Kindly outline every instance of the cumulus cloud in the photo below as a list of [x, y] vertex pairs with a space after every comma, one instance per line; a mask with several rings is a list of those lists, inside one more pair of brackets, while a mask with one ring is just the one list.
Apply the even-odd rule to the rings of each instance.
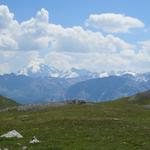
[[56, 33], [55, 33], [53, 38], [54, 40], [51, 45], [53, 49], [57, 51], [61, 51], [85, 53], [92, 52], [107, 53], [111, 53], [119, 51], [125, 49], [131, 49], [132, 47], [132, 45], [124, 41], [119, 38], [115, 37], [112, 35], [103, 36], [101, 33], [97, 32], [93, 32], [89, 30], [85, 30], [81, 27], [73, 27], [71, 28], [61, 28], [61, 32], [60, 30], [56, 30]]
[[12, 12], [11, 14], [7, 6], [3, 5], [0, 5], [0, 29], [5, 29], [9, 27], [11, 24], [12, 26], [12, 23], [14, 22], [13, 18], [14, 20], [14, 15]]
[[150, 40], [145, 40], [147, 41], [143, 41], [139, 43], [141, 47], [143, 53], [148, 54], [146, 55], [150, 55]]
[[[51, 66], [62, 69], [68, 69], [72, 67], [84, 68], [95, 71], [100, 71], [104, 70], [108, 71], [113, 70], [148, 70], [148, 63], [150, 66], [150, 61], [149, 57], [150, 53], [148, 53], [150, 46], [149, 42], [147, 41], [140, 43], [140, 45], [135, 44], [131, 44], [120, 38], [111, 34], [104, 35], [100, 32], [96, 32], [85, 28], [80, 26], [66, 27], [61, 26], [63, 25], [57, 25], [49, 22], [49, 15], [48, 11], [43, 8], [39, 11], [38, 11], [36, 15], [30, 19], [19, 23], [14, 19], [14, 14], [10, 12], [7, 6], [0, 5], [0, 62], [1, 66], [0, 68], [0, 72], [14, 72], [28, 63], [33, 62], [45, 63]], [[96, 22], [91, 20], [95, 18], [91, 15], [88, 20], [88, 23], [96, 23], [96, 28], [99, 27], [99, 20], [103, 22], [102, 27], [105, 26], [105, 30], [113, 33], [122, 32], [128, 32], [132, 28], [139, 28], [145, 26], [142, 22], [137, 19], [122, 15], [117, 14], [113, 14], [105, 19], [104, 15], [100, 20], [98, 16]]]
[[139, 19], [128, 16], [122, 14], [108, 13], [104, 13], [102, 14], [94, 14], [90, 15], [86, 22], [87, 27], [88, 26], [91, 26], [102, 30], [109, 33], [124, 33], [129, 32], [130, 29], [137, 28], [142, 28], [144, 27], [144, 23], [141, 21]]
[[[126, 49], [130, 49], [132, 46], [126, 42], [112, 35], [103, 36], [100, 32], [94, 32], [89, 30], [85, 30], [84, 28], [80, 26], [76, 26], [69, 28], [65, 28], [62, 26], [49, 23], [49, 15], [48, 11], [42, 8], [40, 11], [38, 11], [35, 17], [23, 22], [19, 24], [18, 24], [16, 20], [14, 20], [14, 16], [9, 10], [7, 6], [2, 6], [0, 7], [5, 7], [1, 10], [0, 8], [2, 18], [8, 20], [9, 20], [10, 25], [14, 26], [14, 22], [16, 23], [17, 29], [16, 34], [15, 34], [11, 31], [14, 31], [5, 25], [5, 29], [6, 27], [8, 31], [9, 29], [9, 34], [2, 35], [0, 38], [0, 46], [1, 48], [11, 50], [11, 48], [14, 49], [28, 51], [38, 50], [38, 51], [42, 50], [43, 51], [48, 49], [50, 50], [57, 51], [78, 52], [95, 52], [93, 51], [102, 52], [114, 52], [118, 50]], [[8, 22], [8, 21], [4, 21], [4, 22]], [[15, 29], [16, 31], [16, 27], [14, 27]], [[2, 10], [4, 9], [5, 11]]]
[[12, 50], [19, 48], [18, 47], [17, 43], [12, 37], [8, 35], [3, 35], [3, 33], [0, 37], [0, 49], [7, 50], [11, 49]]
[[12, 50], [16, 50], [18, 47], [16, 39], [15, 41], [15, 36], [13, 36], [17, 33], [18, 29], [18, 23], [14, 18], [14, 14], [9, 11], [8, 7], [4, 5], [0, 5], [0, 50], [7, 50], [11, 49]]
[[47, 54], [46, 54], [45, 58], [44, 56], [45, 63], [51, 65], [49, 66], [54, 66], [59, 69], [69, 69], [73, 67], [77, 67], [78, 65], [76, 64], [76, 60], [74, 63], [74, 58], [68, 54], [60, 52], [51, 52]]
[[49, 15], [48, 11], [43, 8], [42, 7], [41, 11], [38, 11], [36, 17], [36, 18], [39, 22], [43, 22], [48, 23], [49, 21]]
[[38, 50], [46, 48], [49, 46], [48, 44], [50, 40], [48, 36], [48, 26], [49, 16], [48, 12], [44, 9], [40, 9], [42, 10], [38, 11], [35, 18], [32, 18], [29, 20], [22, 22], [20, 25], [19, 35], [17, 36], [17, 40], [19, 45], [19, 49], [22, 50]]

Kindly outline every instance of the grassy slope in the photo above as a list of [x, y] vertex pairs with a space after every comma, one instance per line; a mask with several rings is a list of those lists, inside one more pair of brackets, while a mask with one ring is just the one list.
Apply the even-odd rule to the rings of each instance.
[[[142, 106], [128, 102], [124, 100], [112, 102], [90, 105], [84, 105], [76, 106], [70, 105], [53, 108], [37, 112], [15, 112], [0, 113], [0, 135], [10, 130], [16, 129], [20, 133], [25, 137], [22, 139], [0, 139], [0, 147], [6, 147], [12, 150], [20, 150], [22, 145], [28, 146], [29, 150], [150, 150], [150, 109], [146, 109]], [[41, 142], [41, 143], [33, 145], [29, 145], [29, 140], [35, 135]]]
[[0, 109], [7, 108], [8, 107], [17, 106], [18, 104], [14, 101], [10, 99], [6, 98], [2, 96], [0, 96]]
[[150, 91], [146, 91], [146, 92], [139, 93], [135, 95], [130, 97], [129, 99], [131, 102], [143, 105], [150, 105]]

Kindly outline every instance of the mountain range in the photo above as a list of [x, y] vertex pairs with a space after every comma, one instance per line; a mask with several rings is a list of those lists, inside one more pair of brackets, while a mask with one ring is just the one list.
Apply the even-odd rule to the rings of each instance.
[[25, 66], [18, 71], [17, 74], [18, 75], [22, 75], [29, 76], [35, 78], [40, 77], [44, 77], [61, 78], [66, 78], [64, 79], [73, 78], [83, 78], [83, 80], [94, 78], [102, 78], [112, 76], [112, 75], [119, 76], [126, 74], [128, 74], [134, 76], [136, 75], [136, 73], [129, 71], [120, 71], [116, 72], [114, 71], [108, 72], [104, 71], [100, 72], [94, 72], [84, 69], [76, 68], [72, 68], [68, 69], [60, 70], [52, 66], [49, 66], [42, 63], [36, 62], [33, 61], [26, 66]]
[[86, 78], [84, 79], [90, 78], [94, 78], [99, 76], [99, 74], [94, 72], [91, 72], [87, 70], [83, 69], [72, 68], [67, 70], [60, 70], [52, 66], [50, 67], [44, 64], [42, 64], [37, 62], [33, 62], [28, 65], [24, 67], [20, 70], [19, 70], [17, 74], [19, 75], [23, 75], [33, 77], [33, 78], [40, 77], [44, 77], [61, 78], [66, 78], [64, 79], [73, 78]]
[[0, 75], [0, 95], [2, 95], [16, 100], [17, 102], [25, 104], [34, 103], [44, 103], [54, 101], [62, 101], [70, 99], [79, 99], [91, 101], [106, 101], [118, 98], [120, 97], [133, 95], [137, 93], [145, 91], [150, 89], [150, 73], [138, 74], [131, 72], [127, 71], [121, 72], [92, 72], [87, 70], [76, 68], [72, 68], [68, 70], [60, 70], [53, 67], [50, 67], [44, 64], [36, 63], [31, 63], [20, 70], [16, 73]]

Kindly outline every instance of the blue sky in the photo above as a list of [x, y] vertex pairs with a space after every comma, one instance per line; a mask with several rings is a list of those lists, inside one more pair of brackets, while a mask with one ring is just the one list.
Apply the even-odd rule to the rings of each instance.
[[[36, 12], [42, 8], [44, 8], [49, 11], [50, 17], [50, 22], [63, 25], [65, 27], [77, 26], [79, 25], [83, 26], [84, 22], [84, 21], [90, 14], [105, 13], [117, 13], [124, 14], [130, 16], [135, 17], [143, 21], [146, 25], [148, 28], [150, 25], [149, 15], [150, 9], [149, 11], [150, 1], [148, 0], [139, 1], [135, 0], [127, 0], [123, 1], [113, 0], [109, 1], [103, 0], [73, 0], [75, 1], [69, 0], [31, 0], [33, 1], [27, 0], [22, 1], [14, 0], [0, 0], [1, 4], [6, 4], [15, 15], [15, 17], [19, 22], [30, 19], [31, 17], [35, 16]], [[135, 30], [132, 34], [134, 35], [128, 35], [118, 34], [118, 36], [120, 36], [124, 38], [124, 39], [128, 41], [133, 42], [140, 40], [145, 40], [150, 37], [150, 34], [145, 34], [142, 29], [137, 31]]]
[[[26, 0], [22, 1], [16, 0], [0, 0], [0, 16], [2, 16], [2, 24], [0, 21], [0, 30], [1, 34], [0, 41], [0, 73], [11, 72], [15, 72], [33, 60], [39, 63], [45, 63], [50, 66], [54, 66], [58, 68], [65, 69], [76, 67], [99, 71], [123, 70], [124, 69], [133, 71], [144, 72], [149, 71], [150, 59], [149, 61], [150, 35], [150, 28], [149, 11], [150, 1], [148, 0], [139, 1], [135, 0], [127, 0], [123, 1], [113, 0], [109, 1], [103, 0], [77, 0], [73, 1], [69, 0]], [[94, 66], [89, 65], [91, 61], [94, 61]], [[105, 63], [106, 58], [110, 60]], [[6, 25], [10, 23], [10, 27]], [[15, 16], [13, 18], [11, 14]]]
[[148, 0], [136, 1], [138, 0], [127, 0], [123, 1], [113, 0], [109, 1], [105, 0], [73, 0], [37, 0], [24, 0], [20, 1], [16, 0], [1, 0], [0, 3], [2, 4], [6, 4], [15, 15], [16, 19], [19, 21], [27, 20], [28, 19], [35, 15], [36, 12], [42, 8], [44, 8], [48, 10], [50, 14], [51, 20], [52, 18], [53, 23], [65, 25], [64, 26], [82, 25], [83, 24], [83, 20], [93, 13], [104, 13], [109, 12], [125, 14], [134, 17], [139, 18], [139, 19], [144, 21], [148, 26], [150, 25], [149, 16], [149, 11], [150, 1]]

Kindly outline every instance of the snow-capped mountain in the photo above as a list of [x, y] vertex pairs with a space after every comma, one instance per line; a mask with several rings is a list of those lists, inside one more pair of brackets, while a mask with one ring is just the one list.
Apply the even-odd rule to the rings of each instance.
[[18, 75], [24, 75], [34, 77], [59, 77], [59, 70], [55, 69], [57, 68], [47, 66], [47, 65], [36, 62], [33, 62], [28, 65], [22, 68], [18, 73]]
[[52, 66], [50, 66], [37, 62], [33, 62], [29, 64], [21, 69], [18, 73], [18, 75], [24, 75], [32, 77], [45, 77], [62, 78], [66, 78], [64, 79], [73, 78], [84, 78], [85, 80], [88, 79], [99, 78], [103, 78], [108, 77], [113, 75], [114, 76], [130, 75], [135, 77], [136, 75], [136, 73], [130, 71], [114, 72], [115, 71], [107, 72], [94, 72], [84, 69], [77, 68], [73, 68], [65, 70], [60, 70]]
[[50, 68], [48, 65], [47, 65], [35, 62], [33, 62], [28, 65], [22, 68], [18, 73], [18, 75], [23, 75], [33, 77], [46, 77], [63, 78], [83, 78], [87, 79], [91, 78], [95, 78], [99, 77], [99, 74], [97, 73], [91, 72], [87, 70], [83, 69], [72, 68], [67, 70], [60, 70], [56, 68], [51, 66]]
[[[38, 63], [31, 63], [20, 70], [18, 74], [10, 74], [0, 75], [0, 95], [2, 95], [16, 100], [20, 103], [39, 103], [51, 101], [56, 101], [70, 99], [74, 99], [79, 98], [77, 99], [94, 100], [98, 101], [105, 100], [109, 100], [125, 96], [129, 96], [139, 92], [145, 91], [150, 89], [150, 73], [138, 74], [129, 71], [119, 72], [105, 72], [97, 73], [82, 69], [73, 68], [66, 70], [59, 70], [53, 67], [50, 67], [46, 65]], [[54, 76], [56, 78], [50, 78]]]

